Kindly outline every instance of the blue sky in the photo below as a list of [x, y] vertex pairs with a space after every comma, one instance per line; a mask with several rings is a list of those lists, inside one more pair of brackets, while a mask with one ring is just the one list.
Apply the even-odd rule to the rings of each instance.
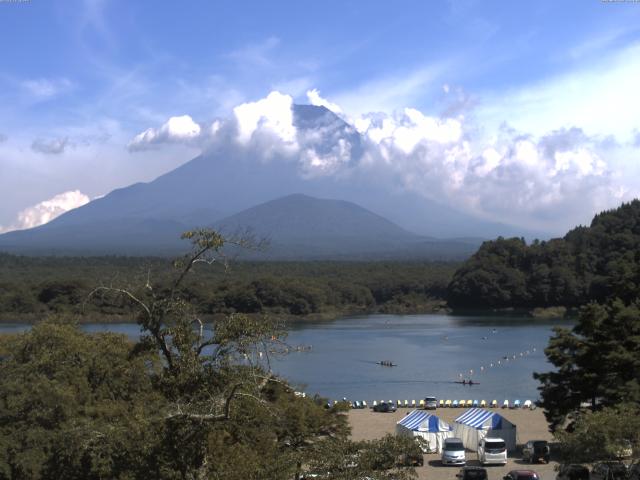
[[[573, 216], [564, 223], [584, 222], [594, 211], [638, 195], [640, 171], [640, 3], [592, 0], [519, 2], [470, 0], [431, 2], [413, 1], [235, 2], [79, 1], [53, 1], [0, 2], [0, 224], [4, 229], [34, 225], [84, 200], [137, 181], [148, 181], [197, 155], [203, 147], [192, 142], [158, 142], [153, 149], [128, 149], [134, 136], [150, 128], [160, 129], [169, 118], [186, 115], [199, 126], [233, 115], [235, 106], [260, 100], [275, 90], [301, 103], [308, 103], [307, 92], [316, 88], [324, 99], [339, 105], [344, 118], [352, 122], [378, 111], [402, 123], [396, 113], [408, 107], [439, 123], [451, 118], [460, 123], [464, 137], [455, 148], [473, 150], [462, 163], [451, 146], [438, 157], [443, 165], [458, 162], [458, 168], [440, 174], [466, 177], [457, 186], [436, 191], [440, 199], [481, 216], [508, 221], [508, 205], [503, 205], [505, 175], [488, 180], [485, 166], [482, 175], [470, 175], [474, 159], [495, 148], [505, 165], [520, 162], [509, 173], [529, 176], [551, 143], [574, 142], [553, 154], [532, 193], [542, 202], [519, 221], [536, 222], [536, 227], [558, 229], [565, 224], [552, 213], [570, 207]], [[413, 156], [394, 163], [406, 174], [402, 186], [429, 195], [431, 187], [414, 179], [441, 170], [441, 164]], [[545, 174], [556, 179], [548, 191], [543, 191]], [[496, 195], [467, 193], [474, 189], [496, 190]], [[527, 147], [538, 151], [536, 159], [525, 156]], [[593, 198], [585, 204], [584, 195], [593, 190]], [[53, 206], [37, 204], [56, 197]], [[527, 178], [511, 178], [516, 185]]]

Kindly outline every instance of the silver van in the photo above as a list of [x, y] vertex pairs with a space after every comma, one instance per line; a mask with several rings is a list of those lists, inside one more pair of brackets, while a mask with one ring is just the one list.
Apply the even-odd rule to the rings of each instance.
[[500, 438], [489, 438], [485, 437], [479, 442], [477, 454], [478, 454], [478, 459], [482, 465], [489, 464], [497, 464], [506, 465], [507, 461], [507, 451], [506, 442]]
[[444, 440], [441, 459], [443, 465], [465, 465], [466, 463], [465, 449], [462, 441], [460, 438], [452, 437]]

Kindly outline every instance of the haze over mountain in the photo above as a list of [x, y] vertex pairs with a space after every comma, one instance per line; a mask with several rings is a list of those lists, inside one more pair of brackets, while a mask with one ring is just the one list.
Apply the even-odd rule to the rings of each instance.
[[[356, 168], [349, 171], [349, 165], [366, 163], [367, 141], [355, 128], [325, 107], [308, 105], [292, 105], [293, 135], [280, 124], [271, 129], [260, 130], [267, 121], [259, 118], [249, 133], [250, 141], [243, 143], [236, 140], [243, 135], [243, 123], [219, 126], [215, 136], [208, 143], [203, 154], [149, 183], [139, 183], [116, 190], [37, 228], [0, 235], [0, 249], [28, 253], [170, 253], [182, 246], [176, 239], [181, 231], [203, 225], [253, 227], [257, 233], [269, 235], [273, 241], [272, 256], [304, 257], [306, 248], [310, 256], [321, 257], [352, 255], [359, 251], [368, 255], [453, 257], [467, 256], [478, 243], [477, 238], [492, 238], [498, 236], [534, 236], [532, 232], [478, 219], [410, 192], [381, 188], [368, 172], [364, 175]], [[342, 175], [324, 175], [338, 163], [348, 171]], [[453, 237], [473, 239], [443, 242], [436, 240]], [[275, 142], [273, 131], [281, 136]], [[335, 200], [317, 200], [309, 196]], [[452, 246], [447, 254], [445, 244]]]

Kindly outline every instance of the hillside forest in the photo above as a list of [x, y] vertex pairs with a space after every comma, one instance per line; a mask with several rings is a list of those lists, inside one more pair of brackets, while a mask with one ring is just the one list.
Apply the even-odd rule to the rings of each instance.
[[484, 243], [479, 250], [456, 271], [447, 293], [447, 299], [450, 307], [499, 308], [528, 308], [557, 306], [578, 307], [592, 301], [603, 303], [616, 297], [626, 303], [636, 298], [640, 280], [640, 200], [635, 200], [612, 210], [595, 215], [589, 227], [580, 226], [570, 231], [562, 238], [528, 244], [523, 239], [515, 238], [508, 239], [502, 238]]
[[[341, 315], [364, 313], [417, 313], [434, 311], [443, 307], [446, 289], [457, 267], [456, 263], [420, 262], [229, 262], [229, 268], [195, 268], [181, 287], [181, 292], [202, 315], [239, 313], [275, 315], [300, 318], [334, 318]], [[51, 315], [68, 314], [77, 315], [80, 321], [130, 321], [126, 306], [103, 301], [99, 296], [88, 297], [91, 291], [101, 286], [126, 285], [133, 289], [143, 286], [151, 276], [160, 288], [167, 288], [173, 271], [171, 262], [164, 258], [139, 257], [31, 257], [0, 254], [0, 320], [34, 322]]]

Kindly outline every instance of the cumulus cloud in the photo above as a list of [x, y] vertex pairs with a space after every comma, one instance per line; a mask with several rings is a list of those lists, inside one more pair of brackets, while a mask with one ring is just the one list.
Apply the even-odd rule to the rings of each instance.
[[202, 130], [201, 126], [195, 122], [189, 115], [173, 116], [159, 128], [149, 128], [135, 136], [128, 145], [129, 151], [140, 151], [148, 149], [161, 144], [179, 143], [188, 144], [193, 142], [200, 137]]
[[307, 97], [311, 105], [319, 106], [323, 106], [333, 112], [338, 114], [342, 113], [342, 109], [336, 104], [331, 102], [320, 96], [320, 92], [316, 89], [311, 89], [306, 92]]
[[[260, 100], [244, 103], [234, 108], [232, 118], [214, 121], [210, 126], [201, 128], [186, 115], [180, 124], [170, 121], [158, 130], [150, 129], [134, 138], [129, 148], [171, 141], [189, 141], [197, 137], [204, 149], [208, 146], [204, 140], [231, 142], [245, 151], [248, 161], [267, 162], [286, 161], [305, 179], [321, 177], [354, 178], [391, 191], [409, 191], [485, 218], [534, 228], [563, 230], [568, 224], [590, 217], [594, 211], [613, 206], [629, 193], [615, 180], [616, 170], [607, 160], [609, 150], [620, 147], [610, 137], [589, 135], [579, 128], [559, 128], [540, 135], [518, 130], [505, 124], [491, 132], [479, 128], [469, 110], [474, 106], [460, 90], [449, 87], [449, 95], [455, 95], [460, 106], [437, 115], [431, 115], [414, 108], [407, 108], [391, 113], [365, 113], [354, 118], [325, 111], [294, 107], [292, 97], [275, 91]], [[340, 106], [326, 101], [315, 88], [307, 93], [311, 104], [325, 106], [333, 112], [342, 112]]]
[[89, 197], [78, 190], [74, 190], [62, 193], [25, 209], [19, 212], [16, 220], [12, 225], [5, 227], [0, 226], [0, 232], [5, 233], [9, 231], [26, 229], [36, 227], [47, 223], [64, 213], [68, 211], [86, 204], [90, 201]]
[[560, 210], [570, 217], [610, 206], [612, 198], [619, 202], [620, 191], [614, 187], [611, 170], [600, 154], [599, 139], [588, 137], [580, 128], [560, 129], [540, 137], [525, 134], [505, 126], [492, 138], [474, 138], [467, 132], [473, 129], [461, 119], [445, 119], [428, 116], [414, 109], [405, 109], [402, 113], [391, 116], [378, 114], [361, 123], [361, 131], [369, 141], [368, 161], [378, 164], [377, 172], [385, 171], [387, 176], [403, 188], [432, 199], [456, 205], [460, 208], [496, 220], [541, 228], [549, 225], [550, 220], [563, 221]]
[[233, 110], [238, 130], [238, 140], [243, 143], [247, 143], [256, 132], [265, 131], [274, 135], [280, 140], [287, 143], [294, 144], [296, 139], [296, 129], [293, 123], [293, 100], [291, 96], [283, 94], [277, 91], [273, 91], [266, 97], [255, 102], [248, 102], [238, 106]]
[[56, 155], [63, 153], [69, 144], [69, 140], [67, 136], [62, 138], [58, 138], [46, 140], [47, 139], [37, 139], [32, 142], [31, 149], [36, 152], [45, 154]]

